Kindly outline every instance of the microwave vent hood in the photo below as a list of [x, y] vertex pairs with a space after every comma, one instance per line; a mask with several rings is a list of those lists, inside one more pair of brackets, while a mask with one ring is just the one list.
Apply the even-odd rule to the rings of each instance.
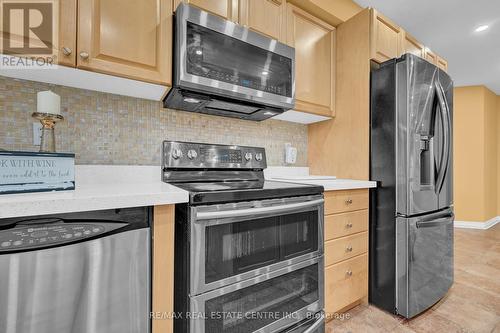
[[175, 11], [173, 65], [173, 86], [163, 101], [164, 107], [193, 112], [258, 121], [273, 117], [295, 106], [295, 52], [293, 48], [241, 26], [182, 2]]

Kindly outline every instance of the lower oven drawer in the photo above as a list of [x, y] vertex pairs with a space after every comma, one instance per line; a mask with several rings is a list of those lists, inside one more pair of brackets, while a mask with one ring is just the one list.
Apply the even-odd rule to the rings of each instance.
[[198, 314], [189, 321], [189, 333], [221, 333], [260, 332], [264, 333], [281, 332], [286, 328], [309, 318], [324, 308], [324, 266], [323, 257], [309, 260], [269, 273], [200, 295], [190, 298], [190, 314]]
[[334, 313], [366, 296], [368, 292], [368, 253], [359, 256], [325, 268], [325, 311], [328, 318], [332, 318]]

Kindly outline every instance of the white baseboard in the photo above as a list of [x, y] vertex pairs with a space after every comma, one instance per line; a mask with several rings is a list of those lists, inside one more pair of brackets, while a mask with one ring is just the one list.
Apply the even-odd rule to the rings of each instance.
[[479, 229], [484, 230], [488, 229], [492, 227], [496, 224], [500, 222], [500, 215], [489, 220], [484, 222], [466, 221], [455, 221], [454, 223], [454, 227], [458, 228]]

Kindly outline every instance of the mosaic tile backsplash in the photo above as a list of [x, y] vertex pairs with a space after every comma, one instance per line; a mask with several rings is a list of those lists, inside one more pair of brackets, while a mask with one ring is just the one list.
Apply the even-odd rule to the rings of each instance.
[[276, 120], [256, 122], [177, 111], [163, 108], [160, 102], [36, 82], [0, 77], [0, 149], [12, 150], [38, 151], [38, 147], [33, 145], [33, 130], [31, 114], [36, 110], [36, 92], [50, 89], [61, 96], [61, 108], [65, 121], [56, 125], [56, 143], [58, 152], [76, 152], [77, 164], [159, 165], [162, 140], [171, 140], [244, 145], [265, 147], [269, 166], [284, 166], [284, 144], [289, 143], [298, 148], [297, 166], [307, 166], [307, 126]]

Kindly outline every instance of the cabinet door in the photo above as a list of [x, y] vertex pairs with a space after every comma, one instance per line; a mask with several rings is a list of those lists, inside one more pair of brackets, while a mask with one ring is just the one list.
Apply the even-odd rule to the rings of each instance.
[[239, 23], [257, 32], [261, 33], [277, 40], [282, 41], [284, 32], [285, 0], [239, 0]]
[[437, 66], [445, 71], [447, 71], [448, 64], [447, 61], [439, 56], [437, 56]]
[[195, 6], [203, 10], [222, 17], [228, 20], [237, 21], [238, 5], [238, 0], [174, 0], [174, 10], [176, 9], [179, 3], [183, 1], [190, 4]]
[[426, 49], [425, 55], [425, 59], [431, 63], [436, 65], [437, 63], [437, 55], [429, 49]]
[[72, 66], [72, 67], [76, 66], [77, 34], [77, 0], [59, 0], [59, 39], [58, 62], [59, 65]]
[[317, 18], [290, 4], [287, 4], [287, 36], [286, 40], [289, 45], [295, 48], [295, 86], [296, 110], [313, 113], [329, 117], [334, 116], [335, 66], [335, 28]]
[[358, 302], [366, 297], [368, 293], [368, 254], [361, 255], [334, 265], [325, 268], [325, 311], [327, 315], [331, 316], [341, 310], [354, 303]]
[[399, 57], [401, 53], [400, 39], [401, 28], [379, 13], [375, 10], [372, 9], [371, 36], [371, 58], [379, 63], [394, 58]]
[[422, 44], [409, 34], [408, 33], [403, 31], [402, 34], [402, 54], [406, 53], [410, 53], [418, 56], [422, 58], [424, 58], [425, 54], [425, 48], [423, 44]]
[[172, 49], [172, 0], [79, 0], [78, 39], [77, 67], [85, 69], [160, 84], [171, 85]]

